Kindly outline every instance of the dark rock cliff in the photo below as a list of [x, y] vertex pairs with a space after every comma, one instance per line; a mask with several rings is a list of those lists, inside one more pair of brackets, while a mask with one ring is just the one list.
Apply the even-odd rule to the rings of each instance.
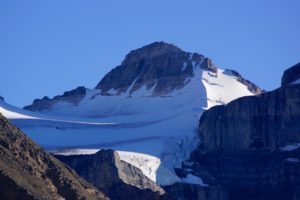
[[165, 186], [164, 188], [174, 199], [179, 200], [228, 200], [228, 195], [224, 189], [222, 187], [216, 186], [203, 187], [199, 185], [193, 184], [176, 183], [174, 184], [169, 186]]
[[103, 94], [108, 94], [108, 91], [112, 89], [116, 90], [118, 94], [125, 92], [130, 88], [129, 94], [130, 94], [144, 86], [149, 89], [155, 86], [153, 93], [154, 96], [164, 95], [176, 89], [182, 88], [185, 84], [186, 79], [194, 76], [193, 71], [193, 67], [199, 64], [201, 68], [209, 71], [216, 72], [217, 70], [211, 60], [199, 54], [194, 54], [186, 52], [173, 45], [162, 42], [156, 42], [130, 52], [126, 57], [120, 66], [117, 67], [107, 74], [98, 84], [95, 88], [101, 90]]
[[192, 153], [192, 160], [200, 166], [215, 178], [216, 182], [226, 189], [229, 195], [229, 199], [246, 200], [279, 200], [281, 199], [292, 200], [300, 199], [300, 151], [297, 147], [300, 142], [300, 84], [289, 84], [297, 79], [300, 75], [300, 64], [284, 72], [282, 88], [255, 96], [239, 98], [226, 105], [214, 107], [204, 112], [200, 120], [199, 132], [202, 142], [198, 149]]
[[297, 80], [300, 79], [300, 63], [297, 64], [290, 68], [285, 71], [282, 77], [281, 85], [284, 87], [285, 86], [287, 86]]
[[76, 170], [76, 172], [102, 191], [103, 191], [113, 200], [125, 200], [129, 199], [134, 200], [180, 200], [228, 200], [228, 196], [225, 190], [215, 184], [213, 184], [208, 187], [204, 187], [196, 184], [176, 183], [172, 185], [164, 186], [163, 187], [158, 185], [148, 178], [137, 168], [121, 160], [116, 152], [112, 150], [102, 150], [92, 155], [63, 156], [57, 155], [55, 156]]
[[43, 149], [34, 143], [17, 128], [10, 124], [0, 113], [0, 198], [8, 200], [21, 199], [30, 199], [43, 200], [62, 199], [75, 200], [84, 199], [88, 200], [97, 199], [101, 200], [108, 199], [105, 195], [79, 177], [75, 172], [43, 150]]
[[101, 150], [95, 154], [89, 155], [84, 155], [62, 156], [56, 155], [56, 157], [67, 164], [74, 169], [80, 175], [99, 189], [104, 192], [108, 195], [110, 199], [115, 200], [125, 200], [129, 199], [133, 200], [137, 200], [141, 199], [146, 200], [169, 200], [173, 199], [169, 195], [165, 194], [165, 191], [158, 185], [149, 179], [137, 168], [121, 160], [119, 156], [115, 151], [111, 150]]
[[50, 99], [50, 98], [46, 96], [41, 99], [35, 99], [32, 104], [23, 108], [24, 109], [32, 111], [40, 111], [51, 110], [52, 107], [59, 102], [66, 102], [71, 104], [76, 105], [83, 99], [86, 93], [86, 88], [84, 87], [79, 87], [75, 89], [70, 91], [65, 92], [63, 93], [65, 94], [56, 96]]
[[245, 149], [243, 150], [267, 149], [274, 150], [278, 148], [289, 144], [293, 142], [300, 142], [300, 125], [300, 85], [291, 85], [288, 87], [283, 87], [271, 92], [267, 92], [261, 95], [244, 97], [235, 100], [224, 106], [216, 106], [205, 112], [201, 117], [199, 129], [203, 147], [212, 150], [218, 149], [223, 150], [228, 150]]

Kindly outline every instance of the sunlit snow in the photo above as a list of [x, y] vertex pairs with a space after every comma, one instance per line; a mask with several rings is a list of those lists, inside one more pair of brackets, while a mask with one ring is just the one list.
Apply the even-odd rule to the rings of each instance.
[[114, 90], [108, 91], [114, 95], [108, 96], [102, 96], [100, 90], [93, 89], [88, 91], [84, 99], [76, 106], [62, 102], [56, 105], [54, 111], [37, 114], [10, 106], [4, 102], [0, 102], [0, 112], [18, 126], [35, 141], [49, 150], [56, 150], [67, 155], [74, 154], [86, 154], [95, 153], [100, 149], [109, 148], [117, 150], [120, 155], [121, 159], [141, 169], [144, 174], [152, 180], [162, 185], [168, 185], [177, 182], [188, 182], [205, 186], [201, 179], [190, 174], [184, 180], [177, 177], [174, 171], [174, 167], [181, 167], [181, 163], [189, 158], [190, 153], [199, 143], [197, 132], [199, 118], [204, 110], [216, 105], [225, 104], [241, 96], [252, 95], [246, 86], [237, 81], [235, 76], [228, 74], [223, 70], [219, 69], [217, 74], [208, 71], [202, 70], [199, 63], [193, 62], [194, 76], [187, 80], [184, 87], [164, 96], [152, 96], [153, 89], [144, 87], [130, 94], [131, 88], [121, 95]]

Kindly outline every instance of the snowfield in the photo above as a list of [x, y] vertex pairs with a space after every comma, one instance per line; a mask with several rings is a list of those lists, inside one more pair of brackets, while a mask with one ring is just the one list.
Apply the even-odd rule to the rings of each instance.
[[[44, 113], [34, 113], [11, 106], [0, 101], [0, 112], [20, 128], [35, 141], [45, 148], [58, 154], [70, 155], [79, 154], [92, 154], [101, 149], [111, 148], [118, 151], [121, 159], [139, 168], [147, 177], [161, 185], [168, 185], [178, 182], [196, 184], [207, 186], [200, 178], [189, 174], [184, 180], [177, 177], [174, 171], [174, 167], [181, 167], [182, 161], [187, 160], [192, 150], [196, 148], [199, 142], [197, 135], [198, 122], [202, 112], [213, 106], [227, 103], [239, 97], [253, 94], [242, 83], [238, 82], [236, 77], [224, 70], [219, 69], [217, 74], [208, 71], [202, 70], [199, 63], [194, 65], [194, 76], [188, 80], [183, 88], [176, 90], [166, 96], [152, 96], [152, 89], [142, 88], [129, 96], [130, 87], [125, 93], [116, 96], [116, 91], [110, 90], [110, 96], [100, 96], [101, 91], [94, 89], [88, 91], [84, 99], [76, 106], [63, 102], [59, 103], [52, 112]], [[182, 70], [186, 69], [183, 64]]]

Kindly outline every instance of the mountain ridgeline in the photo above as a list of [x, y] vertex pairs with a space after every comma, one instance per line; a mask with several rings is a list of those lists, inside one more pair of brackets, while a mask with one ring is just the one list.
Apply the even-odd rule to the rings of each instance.
[[[117, 95], [128, 91], [129, 95], [135, 91], [143, 87], [147, 89], [154, 87], [153, 96], [157, 96], [166, 95], [174, 90], [184, 87], [186, 79], [194, 75], [193, 66], [201, 62], [201, 68], [214, 72], [217, 72], [217, 67], [213, 64], [211, 60], [197, 53], [193, 54], [185, 52], [173, 45], [168, 44], [161, 42], [157, 42], [130, 52], [126, 57], [120, 66], [116, 67], [103, 78], [96, 87], [96, 89], [100, 89], [103, 94], [109, 94], [109, 90], [116, 90]], [[183, 63], [185, 63], [185, 67], [183, 67]]]
[[226, 105], [216, 106], [204, 112], [200, 119], [199, 132], [199, 136], [202, 141], [201, 145], [192, 155], [192, 159], [195, 163], [214, 177], [216, 182], [225, 188], [229, 195], [229, 199], [248, 200], [248, 199], [271, 200], [277, 200], [284, 199], [293, 200], [300, 199], [300, 134], [300, 86], [297, 82], [300, 78], [300, 64], [298, 64], [285, 71], [282, 80], [282, 86], [274, 91], [268, 92], [255, 96], [243, 97], [233, 101]]
[[[112, 95], [120, 95], [125, 94], [130, 97], [135, 92], [143, 90], [151, 90], [150, 96], [155, 97], [160, 97], [167, 96], [174, 91], [181, 89], [187, 85], [191, 78], [195, 76], [195, 69], [199, 68], [217, 75], [218, 69], [213, 63], [212, 60], [200, 54], [186, 52], [175, 46], [164, 42], [155, 42], [141, 48], [131, 51], [125, 58], [121, 64], [113, 69], [107, 74], [102, 79], [94, 89], [99, 90], [99, 95], [107, 96]], [[60, 102], [65, 102], [76, 107], [85, 96], [87, 89], [83, 87], [79, 87], [75, 89], [67, 92], [62, 95], [58, 95], [51, 99], [46, 96], [41, 99], [34, 100], [32, 104], [24, 107], [24, 109], [32, 111], [51, 111]], [[237, 72], [229, 69], [239, 82], [248, 87], [249, 91], [254, 94], [258, 94], [263, 91], [255, 84], [245, 79]]]
[[66, 199], [71, 200], [83, 199], [88, 200], [108, 200], [105, 194], [99, 191], [80, 177], [72, 170], [68, 167], [45, 151], [25, 135], [0, 114], [0, 189], [1, 199], [12, 200], [16, 200], [20, 199], [25, 200], [51, 200], [55, 199], [60, 200]]
[[[17, 128], [0, 115], [0, 195], [4, 194], [5, 199], [44, 199], [102, 199], [121, 200], [125, 199], [188, 200], [300, 200], [300, 63], [284, 71], [281, 87], [273, 91], [266, 92], [233, 70], [224, 70], [218, 67], [208, 58], [200, 54], [186, 52], [173, 45], [162, 42], [156, 42], [130, 52], [119, 66], [113, 69], [92, 89], [80, 87], [53, 98], [46, 97], [34, 100], [33, 104], [25, 107], [28, 111], [21, 110], [0, 101], [0, 111], [9, 116], [10, 120], [38, 142], [53, 150], [54, 157], [35, 144]], [[79, 121], [71, 120], [67, 116], [78, 117]]]

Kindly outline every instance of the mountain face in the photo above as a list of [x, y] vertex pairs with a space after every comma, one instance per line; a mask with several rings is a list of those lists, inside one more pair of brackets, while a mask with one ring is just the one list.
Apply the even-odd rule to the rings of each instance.
[[62, 101], [73, 105], [76, 105], [82, 100], [86, 93], [86, 88], [84, 87], [79, 87], [75, 89], [70, 91], [65, 92], [63, 95], [60, 95], [56, 96], [52, 99], [51, 99], [47, 96], [46, 96], [41, 99], [36, 99], [34, 100], [32, 105], [26, 106], [25, 105], [24, 109], [32, 111], [40, 111], [52, 109], [56, 104]]
[[[223, 105], [239, 97], [260, 94], [262, 90], [233, 70], [224, 70], [218, 67], [209, 59], [199, 54], [186, 52], [172, 45], [160, 42], [145, 46], [129, 53], [121, 64], [105, 76], [94, 89], [77, 89], [54, 98], [43, 100], [36, 100], [33, 104], [26, 108], [34, 112], [19, 109], [0, 101], [0, 111], [38, 143], [48, 150], [53, 152], [62, 151], [70, 155], [77, 154], [90, 154], [95, 153], [102, 149], [112, 149], [117, 151], [122, 162], [126, 162], [138, 169], [150, 180], [170, 194], [185, 200], [196, 198], [209, 200], [217, 199], [221, 196], [226, 199], [222, 188], [218, 183], [214, 183], [208, 173], [193, 174], [190, 168], [183, 168], [182, 163], [190, 157], [190, 153], [198, 146], [200, 141], [197, 135], [197, 126], [199, 118], [205, 110], [216, 105]], [[187, 191], [184, 195], [174, 191]], [[122, 182], [123, 188], [128, 186]]]
[[107, 74], [98, 84], [95, 88], [102, 91], [102, 94], [106, 94], [109, 95], [111, 90], [118, 95], [126, 92], [130, 95], [134, 92], [144, 87], [148, 90], [152, 88], [151, 96], [161, 96], [166, 95], [175, 90], [183, 88], [187, 83], [186, 79], [193, 77], [193, 68], [196, 63], [201, 63], [200, 68], [213, 72], [217, 72], [217, 69], [209, 59], [199, 54], [192, 54], [185, 52], [174, 46], [162, 42], [158, 42], [133, 51], [128, 54], [120, 66], [117, 67]]
[[274, 150], [294, 142], [300, 141], [300, 134], [296, 133], [300, 130], [299, 122], [300, 124], [300, 86], [295, 84], [287, 87], [283, 87], [271, 92], [256, 96], [241, 98], [232, 102], [225, 106], [217, 106], [211, 109], [210, 112], [205, 112], [202, 117], [200, 123], [200, 131], [203, 136], [203, 145], [208, 149], [216, 149], [229, 150], [234, 149], [252, 150], [265, 149]]
[[[197, 76], [196, 71], [199, 69], [205, 70], [212, 77], [218, 78], [218, 68], [213, 64], [212, 60], [197, 53], [192, 53], [186, 52], [173, 45], [162, 42], [156, 42], [132, 51], [126, 57], [120, 66], [118, 66], [105, 75], [95, 88], [94, 94], [89, 98], [95, 98], [101, 96], [123, 96], [127, 97], [138, 96], [161, 97], [167, 97], [188, 85], [193, 77]], [[83, 86], [65, 93], [50, 99], [47, 96], [41, 99], [34, 100], [33, 105], [25, 106], [24, 109], [34, 111], [56, 111], [61, 109], [60, 103], [65, 107], [64, 103], [73, 106], [77, 106], [84, 98], [88, 92]], [[251, 82], [243, 78], [238, 72], [231, 70], [227, 70], [224, 72], [230, 74], [239, 82], [247, 87], [251, 94], [258, 94], [262, 92], [260, 88]]]
[[175, 184], [162, 187], [155, 183], [144, 175], [141, 170], [127, 162], [120, 159], [119, 153], [111, 150], [102, 150], [94, 154], [88, 155], [73, 155], [69, 156], [61, 155], [54, 155], [60, 160], [64, 162], [74, 169], [80, 175], [106, 194], [113, 200], [128, 200], [126, 199], [139, 200], [141, 199], [146, 200], [191, 200], [195, 199], [208, 200], [227, 200], [227, 193], [220, 187], [211, 185], [204, 187], [198, 184], [176, 183]]
[[17, 128], [9, 123], [7, 119], [0, 115], [0, 189], [1, 199], [29, 199], [43, 200], [50, 199], [71, 199], [97, 199], [102, 200], [109, 199], [101, 192], [100, 192], [77, 175], [74, 171], [67, 167], [61, 162], [54, 158], [33, 142], [27, 137]]
[[296, 81], [300, 79], [300, 70], [299, 72], [300, 68], [300, 63], [299, 63], [294, 66], [290, 68], [285, 71], [282, 77], [282, 79], [281, 83], [283, 87], [286, 86], [290, 85], [290, 84], [295, 82]]
[[165, 191], [161, 187], [145, 176], [143, 174], [141, 170], [124, 161], [121, 160], [117, 152], [115, 152], [112, 150], [103, 150], [91, 155], [73, 155], [69, 156], [55, 155], [58, 159], [64, 162], [74, 169], [75, 169], [77, 173], [95, 186], [102, 191], [103, 191], [108, 195], [110, 199], [115, 200], [128, 200], [126, 199], [137, 200], [141, 199], [148, 200], [146, 199], [153, 200], [157, 199], [164, 200], [168, 200], [174, 199], [165, 194]]
[[268, 92], [255, 96], [243, 97], [233, 101], [226, 105], [217, 106], [210, 109], [203, 113], [200, 120], [199, 133], [202, 142], [200, 146], [192, 155], [192, 160], [205, 171], [215, 178], [217, 183], [224, 187], [228, 191], [230, 199], [237, 199], [241, 200], [248, 199], [270, 200], [289, 199], [300, 199], [300, 178], [299, 174], [300, 144], [300, 85], [296, 82], [300, 75], [300, 65], [298, 64], [293, 67], [285, 71], [282, 80], [282, 87], [270, 92]]

